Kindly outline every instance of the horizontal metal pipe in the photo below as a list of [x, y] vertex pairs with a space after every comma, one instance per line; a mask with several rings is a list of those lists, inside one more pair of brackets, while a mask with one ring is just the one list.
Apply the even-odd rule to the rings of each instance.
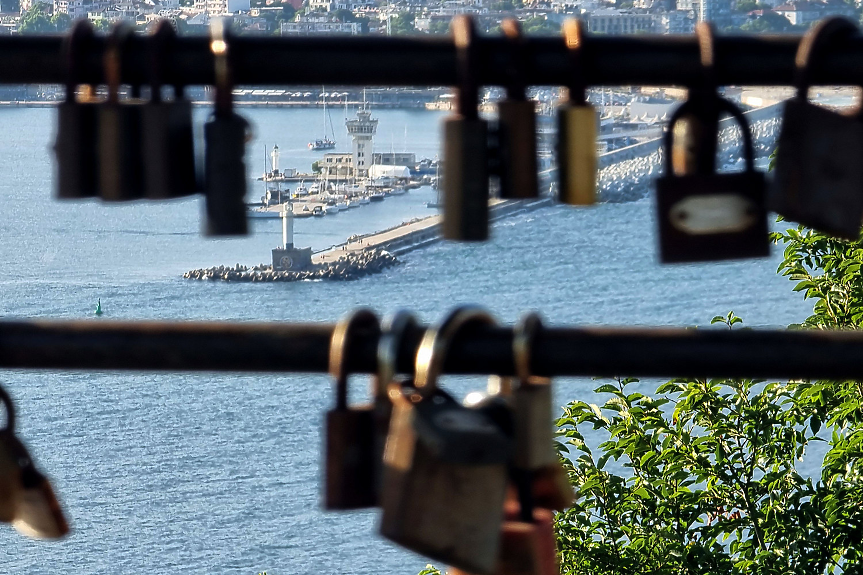
[[[232, 40], [231, 53], [236, 84], [251, 86], [307, 85], [402, 86], [451, 86], [456, 84], [455, 52], [449, 37], [347, 37], [287, 38], [239, 37]], [[587, 83], [594, 86], [633, 85], [688, 85], [700, 79], [698, 47], [693, 36], [591, 36], [584, 47]], [[720, 36], [716, 38], [716, 77], [722, 85], [788, 85], [794, 81], [794, 58], [800, 36]], [[61, 55], [62, 36], [9, 36], [0, 38], [0, 84], [65, 83], [67, 79]], [[529, 85], [566, 85], [569, 64], [562, 37], [528, 37], [526, 48], [525, 82]], [[206, 36], [178, 38], [174, 53], [165, 65], [166, 80], [191, 85], [213, 84], [213, 60]], [[812, 71], [814, 84], [853, 84], [863, 76], [863, 37], [847, 41]], [[507, 80], [507, 49], [501, 37], [483, 37], [477, 70], [482, 85], [504, 85]], [[126, 83], [146, 83], [148, 70], [147, 41], [140, 35], [131, 41], [123, 57], [122, 76]], [[102, 56], [104, 41], [100, 38], [86, 57], [83, 80], [92, 83], [103, 83]]]
[[[62, 321], [0, 321], [0, 368], [282, 372], [326, 372], [333, 324]], [[571, 376], [621, 375], [645, 377], [719, 377], [863, 379], [863, 335], [862, 331], [681, 329], [675, 328], [547, 328], [537, 336], [531, 365], [538, 375]], [[445, 373], [513, 375], [512, 329], [482, 327], [455, 339], [445, 361]], [[349, 348], [348, 369], [356, 374], [374, 372], [377, 334], [359, 335]], [[399, 370], [410, 374], [423, 329], [406, 332], [399, 356]]]

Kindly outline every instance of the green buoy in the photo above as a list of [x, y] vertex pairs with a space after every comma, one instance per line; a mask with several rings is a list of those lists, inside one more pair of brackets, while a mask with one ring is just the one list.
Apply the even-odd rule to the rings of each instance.
[[100, 297], [97, 301], [97, 306], [94, 312], [96, 316], [100, 316], [104, 313], [101, 307], [101, 302]]

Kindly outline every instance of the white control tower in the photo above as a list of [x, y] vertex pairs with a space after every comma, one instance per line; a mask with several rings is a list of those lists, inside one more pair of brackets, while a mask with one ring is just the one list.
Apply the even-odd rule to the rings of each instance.
[[357, 119], [351, 119], [346, 121], [347, 132], [352, 136], [352, 160], [355, 176], [367, 176], [369, 168], [372, 164], [373, 144], [373, 140], [379, 120], [371, 118], [371, 112], [364, 108], [357, 111]]

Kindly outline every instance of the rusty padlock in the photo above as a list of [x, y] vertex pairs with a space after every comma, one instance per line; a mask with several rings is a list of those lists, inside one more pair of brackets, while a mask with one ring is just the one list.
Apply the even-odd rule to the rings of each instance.
[[48, 479], [37, 470], [27, 449], [15, 435], [15, 410], [11, 399], [4, 388], [0, 387], [0, 401], [5, 406], [6, 416], [6, 426], [0, 430], [0, 521], [11, 523], [16, 530], [29, 537], [40, 539], [57, 539], [69, 533], [68, 524]]
[[142, 108], [142, 129], [145, 182], [145, 194], [148, 199], [171, 199], [197, 194], [192, 109], [191, 102], [184, 97], [184, 87], [180, 84], [173, 84], [173, 99], [165, 100], [162, 95], [166, 69], [177, 35], [169, 20], [161, 20], [150, 39], [150, 76], [151, 98]]
[[333, 332], [330, 348], [329, 367], [336, 384], [336, 406], [326, 413], [325, 479], [324, 507], [328, 510], [340, 510], [372, 507], [378, 504], [378, 481], [377, 477], [380, 467], [376, 462], [376, 448], [375, 443], [376, 427], [374, 405], [348, 406], [348, 373], [346, 365], [352, 339], [359, 334], [375, 336], [379, 334], [380, 328], [377, 318], [373, 312], [367, 309], [359, 309], [340, 321]]
[[498, 155], [498, 168], [501, 198], [514, 199], [535, 198], [539, 196], [537, 177], [536, 111], [534, 101], [527, 99], [527, 88], [524, 82], [524, 76], [528, 66], [527, 44], [524, 39], [519, 22], [515, 19], [508, 18], [501, 21], [501, 29], [508, 40], [509, 50], [508, 82], [506, 86], [506, 99], [497, 104], [498, 117], [496, 126]]
[[[717, 95], [713, 72], [713, 31], [706, 22], [697, 27], [704, 77], [703, 85], [690, 90], [692, 96], [673, 113], [665, 135], [666, 164], [665, 173], [656, 183], [657, 220], [659, 228], [660, 258], [663, 263], [707, 261], [769, 256], [769, 241], [765, 200], [765, 178], [755, 169], [752, 138], [747, 121], [738, 107]], [[733, 116], [742, 132], [745, 171], [738, 173], [715, 173], [715, 154], [718, 136], [718, 116], [723, 113]], [[695, 124], [709, 127], [709, 134], [699, 138], [694, 158], [687, 158], [685, 162], [673, 162], [676, 127], [685, 116], [701, 120]], [[675, 164], [682, 164], [694, 172], [675, 173]]]
[[143, 101], [137, 98], [120, 99], [121, 74], [124, 49], [134, 32], [130, 25], [121, 21], [114, 24], [108, 38], [104, 58], [104, 67], [108, 91], [107, 100], [98, 107], [99, 193], [103, 201], [125, 201], [139, 199], [144, 196], [144, 173], [143, 168], [141, 112]]
[[797, 95], [785, 103], [775, 165], [775, 178], [769, 190], [767, 201], [768, 208], [790, 220], [838, 237], [853, 240], [858, 239], [863, 215], [863, 138], [862, 105], [851, 114], [837, 112], [815, 105], [808, 100], [812, 72], [818, 60], [822, 60], [828, 47], [847, 39], [857, 33], [857, 26], [846, 18], [832, 17], [821, 21], [809, 31], [799, 45], [796, 59], [797, 71]]
[[496, 565], [506, 489], [510, 441], [495, 423], [480, 411], [464, 407], [436, 385], [450, 341], [465, 328], [493, 324], [493, 319], [488, 314], [475, 308], [458, 308], [439, 325], [428, 330], [423, 338], [417, 353], [414, 387], [403, 389], [396, 395], [393, 416], [384, 456], [384, 484], [382, 494], [381, 534], [400, 545], [430, 558], [474, 573], [489, 574]]
[[246, 235], [248, 231], [245, 198], [247, 188], [245, 158], [245, 146], [250, 136], [249, 122], [233, 111], [229, 25], [224, 18], [216, 18], [211, 21], [211, 50], [214, 54], [215, 68], [215, 113], [204, 126], [205, 148], [205, 187], [207, 220], [206, 233], [212, 236], [231, 236]]
[[444, 239], [481, 242], [489, 238], [489, 184], [488, 123], [478, 116], [478, 51], [475, 27], [471, 16], [457, 15], [452, 20], [451, 27], [457, 54], [459, 84], [457, 90], [456, 113], [444, 120], [444, 143], [443, 174], [444, 204], [442, 228]]
[[597, 142], [599, 118], [596, 109], [587, 102], [587, 86], [585, 82], [585, 51], [584, 47], [586, 34], [581, 21], [574, 19], [569, 19], [564, 22], [563, 30], [570, 61], [569, 81], [567, 86], [568, 98], [558, 109], [558, 141], [557, 153], [559, 181], [559, 202], [571, 205], [592, 205], [596, 203], [597, 191]]
[[75, 22], [69, 35], [65, 38], [63, 52], [67, 75], [65, 100], [58, 107], [58, 125], [54, 149], [57, 162], [57, 170], [55, 182], [56, 197], [62, 199], [78, 199], [98, 196], [98, 154], [97, 103], [92, 86], [79, 84], [83, 79], [82, 69], [86, 52], [92, 44], [94, 37], [93, 25], [87, 20], [80, 20]]

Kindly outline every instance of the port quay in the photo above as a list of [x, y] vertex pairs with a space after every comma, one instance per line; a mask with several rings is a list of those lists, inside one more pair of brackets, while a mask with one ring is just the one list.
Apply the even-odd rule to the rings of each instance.
[[[371, 153], [377, 122], [367, 107], [360, 107], [356, 119], [347, 120], [348, 133], [352, 136], [352, 152], [325, 154], [319, 164], [320, 174], [303, 174], [291, 169], [280, 170], [278, 147], [270, 153], [270, 170], [259, 179], [268, 187], [262, 203], [249, 206], [251, 216], [280, 218], [282, 222], [282, 244], [272, 251], [272, 264], [219, 266], [188, 271], [183, 276], [188, 279], [256, 282], [317, 280], [351, 280], [382, 271], [399, 263], [399, 256], [439, 241], [441, 216], [437, 214], [412, 220], [382, 231], [350, 238], [345, 242], [315, 253], [310, 249], [294, 245], [293, 220], [298, 217], [324, 217], [328, 211], [355, 208], [425, 185], [437, 186], [442, 167], [435, 163], [417, 164], [413, 153]], [[662, 173], [664, 157], [661, 129], [657, 136], [600, 154], [598, 176], [600, 202], [638, 201], [649, 193], [654, 179]], [[490, 219], [494, 221], [554, 205], [557, 173], [552, 159], [544, 165], [538, 177], [543, 196], [537, 200], [490, 200]], [[745, 112], [752, 134], [757, 158], [763, 158], [773, 151], [780, 124], [782, 102], [773, 102]], [[731, 170], [742, 169], [739, 154], [741, 144], [740, 129], [728, 118], [722, 121], [719, 134], [719, 165]], [[552, 142], [544, 141], [540, 127], [540, 154], [551, 156]], [[300, 194], [287, 192], [282, 198], [282, 184], [300, 184]], [[300, 182], [314, 181], [309, 190]]]

